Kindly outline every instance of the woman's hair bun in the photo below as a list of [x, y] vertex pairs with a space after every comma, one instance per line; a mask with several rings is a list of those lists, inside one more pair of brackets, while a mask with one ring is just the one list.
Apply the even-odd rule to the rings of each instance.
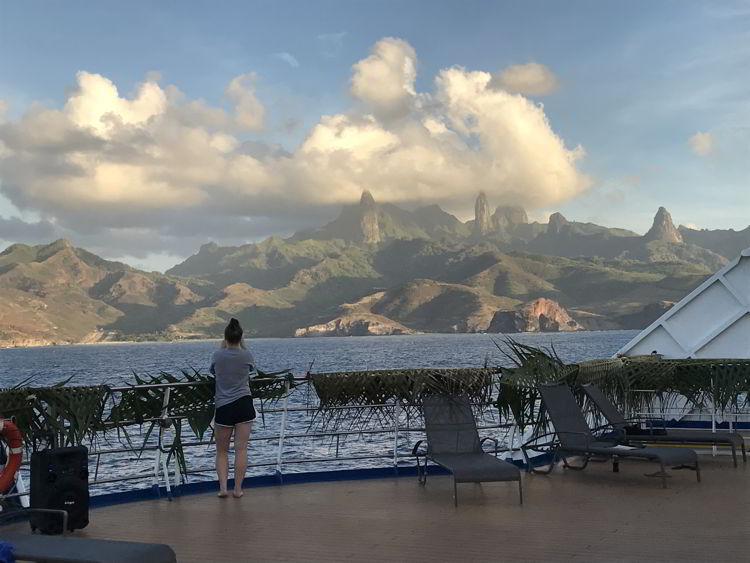
[[231, 318], [229, 322], [224, 331], [225, 341], [226, 339], [227, 343], [234, 344], [240, 343], [242, 338], [243, 330], [239, 322], [236, 318]]

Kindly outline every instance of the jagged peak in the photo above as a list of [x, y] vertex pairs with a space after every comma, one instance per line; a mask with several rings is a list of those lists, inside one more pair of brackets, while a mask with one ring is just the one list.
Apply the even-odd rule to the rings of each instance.
[[656, 214], [651, 228], [643, 237], [648, 241], [684, 242], [681, 234], [674, 225], [671, 215], [664, 206], [660, 206]]
[[213, 241], [212, 241], [205, 243], [200, 247], [199, 252], [212, 252], [218, 249], [219, 245]]
[[49, 244], [44, 248], [73, 248], [72, 242], [67, 238], [60, 238]]
[[362, 194], [360, 201], [360, 226], [362, 242], [369, 244], [377, 243], [381, 241], [381, 236], [377, 209], [374, 198], [370, 192], [366, 190]]
[[361, 195], [360, 202], [360, 207], [375, 207], [375, 202], [374, 198], [369, 190], [364, 190]]
[[566, 226], [570, 224], [570, 223], [560, 212], [556, 212], [549, 216], [548, 232], [558, 233]]
[[492, 225], [492, 221], [487, 197], [484, 191], [480, 191], [475, 202], [475, 213], [474, 232], [475, 236], [482, 236], [490, 232]]
[[66, 238], [61, 238], [49, 244], [37, 247], [36, 260], [43, 261], [61, 252], [69, 253], [75, 250], [74, 246], [70, 240]]

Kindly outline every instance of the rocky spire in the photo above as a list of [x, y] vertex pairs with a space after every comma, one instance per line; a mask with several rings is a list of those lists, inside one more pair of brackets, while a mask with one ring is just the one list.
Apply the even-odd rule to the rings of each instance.
[[489, 206], [486, 194], [481, 190], [475, 202], [475, 211], [474, 234], [476, 236], [482, 236], [487, 234], [492, 229], [492, 220]]
[[547, 233], [560, 233], [565, 227], [569, 225], [569, 221], [559, 212], [554, 212], [549, 218]]
[[645, 234], [644, 239], [647, 241], [684, 242], [681, 234], [674, 226], [670, 213], [663, 207], [659, 207], [654, 219], [651, 229]]
[[365, 190], [361, 195], [360, 204], [360, 224], [362, 232], [362, 241], [367, 244], [380, 242], [380, 237], [377, 206], [372, 195], [369, 191]]

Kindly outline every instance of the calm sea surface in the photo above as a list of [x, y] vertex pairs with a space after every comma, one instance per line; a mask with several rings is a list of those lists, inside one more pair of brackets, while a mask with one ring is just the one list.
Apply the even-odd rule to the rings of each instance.
[[[264, 371], [293, 370], [296, 376], [305, 374], [312, 363], [315, 372], [354, 370], [434, 367], [481, 367], [487, 359], [491, 365], [504, 365], [508, 362], [492, 340], [502, 343], [502, 336], [482, 334], [424, 334], [403, 336], [333, 337], [294, 339], [276, 338], [252, 340], [246, 343], [255, 356], [259, 368]], [[115, 384], [132, 381], [133, 372], [155, 374], [163, 371], [177, 373], [182, 369], [206, 370], [212, 353], [218, 346], [218, 341], [114, 344], [0, 349], [0, 387], [7, 387], [33, 376], [32, 386], [50, 385], [73, 376], [72, 386], [104, 383]], [[636, 335], [638, 331], [601, 331], [603, 332], [531, 333], [514, 335], [516, 341], [538, 347], [552, 348], [567, 362], [609, 357]]]
[[[265, 371], [292, 370], [295, 375], [304, 375], [312, 363], [314, 372], [377, 369], [442, 367], [480, 367], [484, 365], [507, 365], [508, 361], [496, 345], [503, 338], [484, 334], [462, 334], [292, 339], [255, 339], [247, 343], [256, 358], [259, 368]], [[218, 341], [122, 344], [0, 349], [0, 387], [11, 386], [32, 377], [31, 386], [51, 385], [74, 376], [69, 385], [106, 384], [114, 385], [132, 381], [134, 372], [139, 374], [176, 373], [183, 369], [206, 371], [213, 351], [218, 348]], [[285, 461], [368, 455], [379, 455], [384, 457], [357, 461], [335, 460], [318, 463], [289, 463], [283, 466], [283, 472], [334, 470], [355, 467], [381, 467], [391, 463], [394, 434], [356, 434], [338, 442], [333, 438], [287, 438], [281, 451]], [[552, 348], [566, 362], [609, 357], [636, 335], [637, 331], [514, 334], [515, 341], [541, 348]], [[92, 486], [92, 495], [132, 488], [148, 487], [153, 482], [154, 452], [146, 451], [141, 455], [120, 453], [103, 455], [97, 468], [95, 456], [89, 459], [92, 481], [140, 475], [140, 479]], [[248, 475], [274, 473], [282, 415], [268, 412], [263, 419], [255, 422], [249, 462], [270, 464], [250, 468]], [[213, 445], [185, 447], [188, 468], [199, 473], [191, 474], [189, 480], [213, 480]], [[287, 435], [325, 430], [325, 420], [306, 412], [292, 411], [287, 422]], [[402, 416], [397, 448], [403, 454], [409, 454], [415, 441], [423, 437], [418, 431], [404, 431], [404, 426], [419, 427], [421, 422]], [[108, 432], [89, 447], [98, 450], [116, 449], [127, 446], [117, 432]], [[291, 392], [290, 407], [315, 405], [307, 384]], [[146, 426], [128, 429], [133, 444], [154, 443], [154, 437]], [[495, 409], [488, 409], [481, 424], [490, 425], [498, 422]], [[506, 430], [498, 430], [495, 437], [505, 444], [513, 440]], [[185, 424], [182, 442], [195, 440]], [[171, 431], [166, 431], [165, 442], [171, 442]], [[380, 428], [375, 416], [372, 427]]]

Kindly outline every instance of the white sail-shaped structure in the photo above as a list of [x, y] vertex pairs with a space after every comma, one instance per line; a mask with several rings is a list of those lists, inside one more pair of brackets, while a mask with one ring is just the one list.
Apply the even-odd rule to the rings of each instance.
[[631, 356], [656, 352], [666, 358], [750, 358], [750, 247], [680, 301], [618, 351], [618, 355]]

